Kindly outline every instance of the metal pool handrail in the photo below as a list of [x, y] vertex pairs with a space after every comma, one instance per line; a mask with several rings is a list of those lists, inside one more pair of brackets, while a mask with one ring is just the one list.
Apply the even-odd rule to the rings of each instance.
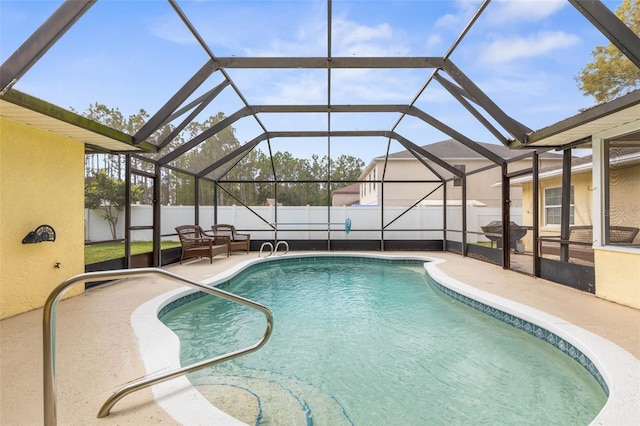
[[64, 294], [76, 283], [106, 279], [114, 280], [133, 276], [162, 275], [170, 279], [181, 282], [205, 292], [261, 311], [267, 319], [267, 326], [261, 339], [253, 345], [222, 355], [165, 373], [145, 377], [127, 384], [114, 393], [103, 405], [98, 414], [99, 418], [106, 417], [112, 408], [120, 399], [129, 394], [152, 385], [216, 364], [256, 351], [266, 343], [272, 333], [273, 325], [273, 317], [269, 309], [265, 306], [215, 287], [210, 287], [196, 281], [159, 268], [141, 268], [137, 269], [117, 270], [101, 272], [94, 272], [77, 275], [66, 280], [53, 290], [46, 301], [43, 311], [43, 330], [44, 422], [44, 426], [53, 426], [57, 424], [56, 402], [55, 357], [56, 342], [55, 325], [57, 304]]

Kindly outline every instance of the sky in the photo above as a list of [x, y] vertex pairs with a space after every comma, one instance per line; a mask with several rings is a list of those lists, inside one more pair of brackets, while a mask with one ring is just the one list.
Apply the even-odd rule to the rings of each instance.
[[[167, 1], [99, 0], [13, 88], [63, 107], [82, 112], [96, 102], [118, 109], [125, 115], [137, 114], [142, 109], [152, 115], [210, 58], [195, 40]], [[574, 78], [592, 59], [592, 49], [609, 41], [567, 1], [543, 0], [492, 0], [450, 57], [451, 61], [508, 114], [535, 131], [595, 105], [594, 99], [581, 94]], [[481, 5], [481, 1], [410, 0], [336, 0], [332, 1], [331, 56], [336, 57], [407, 56], [444, 56]], [[230, 0], [180, 0], [176, 1], [216, 56], [328, 56], [327, 2], [310, 0]], [[433, 69], [342, 69], [330, 71], [332, 104], [408, 104], [416, 98], [416, 106], [470, 138], [481, 142], [500, 143], [434, 80], [421, 92]], [[249, 105], [326, 105], [328, 101], [328, 74], [326, 70], [250, 70], [230, 69], [226, 71]], [[250, 116], [233, 124], [239, 142], [247, 142], [262, 133], [261, 124], [269, 131], [302, 130], [391, 130], [399, 121], [398, 113], [366, 114], [316, 114], [259, 114], [260, 122]], [[0, 62], [4, 62], [58, 7], [62, 1], [0, 0]], [[272, 139], [272, 150], [287, 150], [300, 157], [347, 154], [361, 158], [366, 162], [387, 152], [387, 138], [330, 138], [296, 139]], [[400, 119], [395, 131], [420, 146], [450, 138], [411, 116]], [[221, 111], [228, 116], [244, 106], [241, 96], [228, 86], [199, 117], [200, 121]], [[224, 77], [217, 71], [193, 94], [194, 98], [218, 85]], [[396, 141], [388, 147], [393, 153], [404, 149]], [[605, 5], [614, 11], [619, 1], [604, 1]]]

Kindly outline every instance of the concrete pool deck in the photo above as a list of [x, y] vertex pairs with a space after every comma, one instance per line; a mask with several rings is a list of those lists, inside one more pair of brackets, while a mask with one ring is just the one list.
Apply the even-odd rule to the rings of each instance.
[[[142, 304], [155, 297], [184, 286], [159, 277], [148, 277], [121, 281], [90, 290], [79, 296], [62, 301], [58, 306], [57, 327], [57, 395], [58, 425], [102, 425], [179, 424], [155, 402], [149, 389], [127, 396], [117, 403], [107, 418], [97, 419], [96, 414], [106, 399], [122, 385], [147, 374], [138, 348], [138, 341], [131, 324], [131, 314]], [[640, 310], [622, 306], [570, 288], [503, 269], [497, 266], [452, 254], [439, 252], [385, 252], [393, 256], [423, 256], [445, 259], [438, 269], [454, 279], [479, 289], [534, 308], [564, 320], [610, 341], [640, 360]], [[42, 309], [33, 311], [0, 321], [0, 425], [37, 425], [43, 423], [42, 371]], [[168, 270], [193, 279], [204, 281], [250, 259], [257, 259], [257, 252], [246, 255], [237, 253], [228, 258], [218, 257], [210, 264], [208, 259], [166, 266]]]

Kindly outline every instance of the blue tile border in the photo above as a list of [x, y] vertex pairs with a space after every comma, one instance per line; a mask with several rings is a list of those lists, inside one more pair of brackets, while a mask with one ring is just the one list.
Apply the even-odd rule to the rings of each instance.
[[159, 310], [157, 315], [158, 319], [161, 319], [167, 314], [171, 311], [183, 305], [206, 296], [208, 293], [201, 291], [195, 291], [195, 292], [188, 294], [170, 302], [166, 304]]
[[[443, 285], [434, 279], [425, 270], [425, 275], [430, 283], [446, 295], [472, 308], [512, 326], [529, 334], [551, 345], [576, 361], [592, 375], [608, 398], [610, 393], [608, 386], [597, 368], [588, 356], [563, 338], [535, 324], [461, 294]], [[306, 256], [279, 257], [256, 263], [252, 263], [235, 275], [270, 266], [276, 263], [300, 263], [319, 260], [342, 260], [361, 263], [369, 263], [374, 262], [391, 264], [412, 265], [423, 265], [425, 260], [405, 258], [388, 258], [357, 256], [326, 255], [320, 256], [310, 255]], [[175, 308], [205, 296], [208, 293], [200, 292], [194, 292], [170, 302], [163, 306], [158, 313], [159, 319]], [[226, 285], [228, 280], [217, 285], [218, 287]]]
[[591, 374], [603, 390], [607, 397], [609, 396], [609, 388], [601, 374], [589, 357], [569, 342], [548, 330], [530, 322], [461, 294], [441, 284], [426, 273], [426, 277], [435, 287], [450, 297], [466, 305], [527, 333], [551, 345], [576, 361]]

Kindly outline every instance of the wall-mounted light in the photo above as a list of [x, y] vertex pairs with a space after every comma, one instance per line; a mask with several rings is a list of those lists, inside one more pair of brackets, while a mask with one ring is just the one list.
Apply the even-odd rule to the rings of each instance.
[[23, 238], [22, 243], [25, 244], [38, 243], [48, 241], [55, 241], [56, 237], [55, 230], [51, 226], [47, 225], [40, 225], [33, 231], [31, 231]]

